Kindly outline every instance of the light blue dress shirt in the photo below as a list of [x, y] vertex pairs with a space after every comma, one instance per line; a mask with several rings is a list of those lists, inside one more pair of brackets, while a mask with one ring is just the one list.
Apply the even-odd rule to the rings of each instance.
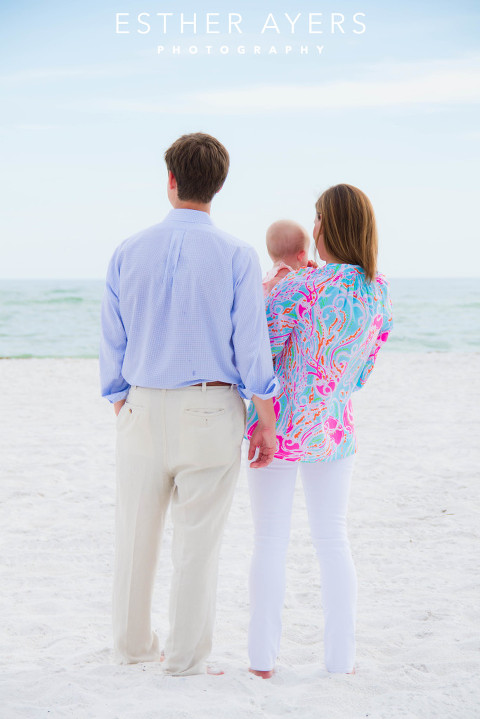
[[261, 271], [256, 252], [251, 246], [217, 228], [207, 213], [188, 209], [173, 209], [164, 221], [125, 240], [116, 250], [109, 265], [102, 308], [102, 331], [100, 351], [101, 394], [112, 402], [125, 398], [131, 385], [165, 389], [178, 388], [206, 381], [220, 381], [236, 384], [241, 395], [248, 400], [254, 395], [264, 399], [274, 396], [279, 385], [273, 369], [262, 288]]

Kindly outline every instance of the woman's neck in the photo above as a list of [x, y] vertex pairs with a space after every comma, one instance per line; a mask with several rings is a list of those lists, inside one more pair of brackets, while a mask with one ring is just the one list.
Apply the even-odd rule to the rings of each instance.
[[341, 260], [334, 256], [326, 252], [325, 253], [325, 259], [324, 261], [328, 264], [344, 264]]

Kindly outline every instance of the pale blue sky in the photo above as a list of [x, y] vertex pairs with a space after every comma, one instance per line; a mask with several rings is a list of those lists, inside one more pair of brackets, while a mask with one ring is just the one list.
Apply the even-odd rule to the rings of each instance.
[[[202, 130], [217, 136], [231, 152], [230, 176], [214, 203], [212, 216], [219, 226], [255, 244], [265, 270], [269, 263], [264, 248], [265, 228], [274, 220], [287, 216], [312, 229], [315, 199], [324, 188], [341, 181], [357, 185], [371, 197], [380, 229], [380, 266], [390, 277], [425, 276], [479, 276], [480, 246], [478, 211], [480, 64], [480, 11], [478, 2], [339, 2], [331, 3], [203, 2], [139, 2], [135, 0], [71, 3], [52, 1], [6, 0], [0, 9], [2, 196], [0, 277], [101, 278], [114, 247], [130, 234], [163, 218], [168, 210], [163, 152], [180, 133]], [[220, 30], [225, 30], [228, 12], [241, 13], [243, 34], [204, 35], [205, 13], [220, 13]], [[189, 20], [197, 12], [198, 34], [180, 33], [180, 12]], [[129, 13], [129, 34], [114, 34], [116, 12]], [[308, 13], [322, 13], [322, 34], [308, 35]], [[343, 13], [345, 34], [329, 32], [330, 12]], [[151, 32], [141, 35], [136, 17], [141, 12], [152, 14]], [[365, 12], [366, 33], [354, 35], [352, 17], [356, 12]], [[281, 32], [260, 32], [269, 13], [273, 14]], [[157, 12], [174, 12], [165, 36]], [[284, 12], [299, 18], [292, 36]], [[171, 45], [181, 45], [181, 56], [172, 56]], [[299, 45], [309, 45], [309, 55], [300, 55]], [[187, 54], [192, 44], [200, 49], [197, 56]], [[229, 46], [229, 55], [220, 55], [219, 46]], [[253, 45], [261, 46], [261, 56], [253, 55]], [[238, 45], [245, 45], [245, 55], [236, 54]], [[166, 49], [159, 57], [156, 51], [159, 43]], [[273, 45], [279, 54], [267, 54]], [[314, 46], [323, 45], [321, 56]]]

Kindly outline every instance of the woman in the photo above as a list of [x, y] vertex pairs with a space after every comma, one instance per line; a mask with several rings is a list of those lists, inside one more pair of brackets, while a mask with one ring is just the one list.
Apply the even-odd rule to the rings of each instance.
[[[280, 642], [282, 612], [285, 588], [285, 563], [296, 474], [300, 466], [312, 538], [320, 566], [325, 629], [324, 644], [326, 669], [331, 672], [350, 673], [354, 672], [355, 650], [356, 576], [346, 532], [347, 503], [356, 447], [350, 394], [364, 385], [373, 367], [379, 349], [387, 339], [391, 326], [391, 307], [386, 279], [376, 273], [377, 235], [374, 213], [370, 201], [358, 188], [343, 184], [330, 188], [318, 198], [313, 236], [320, 258], [327, 263], [322, 268], [306, 268], [287, 275], [274, 289], [265, 302], [276, 375], [280, 378], [282, 389], [274, 401], [277, 418], [277, 448], [273, 462], [263, 469], [248, 469], [255, 538], [250, 577], [251, 614], [249, 632], [250, 671], [265, 678], [272, 676]], [[251, 436], [257, 421], [254, 407], [250, 404], [246, 436]]]

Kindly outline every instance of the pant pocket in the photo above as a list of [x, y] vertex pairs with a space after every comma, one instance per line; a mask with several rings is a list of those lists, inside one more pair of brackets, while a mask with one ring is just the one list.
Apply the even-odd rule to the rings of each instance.
[[127, 400], [122, 407], [117, 417], [116, 423], [117, 441], [117, 453], [123, 453], [134, 454], [144, 456], [153, 456], [153, 442], [148, 410], [145, 407], [136, 405]]
[[201, 426], [208, 426], [209, 422], [211, 424], [216, 418], [224, 415], [226, 410], [223, 408], [218, 409], [210, 408], [188, 408], [183, 411], [193, 422], [197, 422]]
[[183, 410], [182, 417], [180, 439], [181, 456], [186, 463], [200, 467], [226, 465], [231, 463], [240, 447], [242, 434], [239, 430], [243, 420], [236, 405], [230, 398], [224, 407], [188, 407]]

